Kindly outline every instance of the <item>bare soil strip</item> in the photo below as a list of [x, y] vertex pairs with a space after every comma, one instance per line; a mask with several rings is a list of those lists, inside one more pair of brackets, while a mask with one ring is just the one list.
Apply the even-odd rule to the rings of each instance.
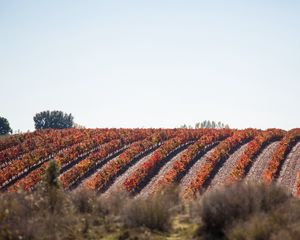
[[[192, 144], [195, 141], [190, 141], [181, 145], [174, 149], [163, 159], [156, 164], [155, 167], [150, 170], [146, 176], [142, 179], [138, 185], [134, 190], [132, 194], [136, 195], [140, 193], [140, 191], [148, 185], [152, 179], [154, 177], [158, 174], [161, 169], [162, 168], [173, 158], [183, 151], [188, 148], [188, 146]], [[120, 186], [116, 189], [119, 191], [125, 190], [124, 189], [123, 185], [126, 179], [129, 175], [135, 171], [139, 170], [138, 169], [145, 161], [141, 162], [137, 163], [139, 164], [133, 166], [134, 170], [133, 171], [131, 167], [130, 169], [130, 173], [125, 172], [126, 176], [123, 180], [119, 182]], [[114, 192], [117, 190], [113, 189], [112, 191]]]
[[164, 178], [164, 174], [172, 168], [174, 162], [178, 160], [182, 155], [183, 153], [187, 151], [187, 148], [176, 155], [161, 168], [158, 174], [154, 176], [151, 180], [141, 191], [138, 196], [139, 197], [146, 197], [150, 195], [156, 191], [156, 189], [154, 188], [158, 181], [159, 181]]
[[278, 185], [283, 187], [289, 191], [289, 192], [293, 193], [295, 192], [295, 188], [297, 173], [300, 169], [300, 142], [298, 142], [292, 149], [290, 153], [288, 155], [284, 162], [281, 170], [278, 177], [277, 182]]
[[[85, 141], [87, 136], [83, 136], [85, 137], [79, 142], [75, 144], [70, 144], [72, 145], [63, 148], [57, 151], [54, 151], [46, 157], [42, 158], [34, 164], [28, 167], [14, 176], [0, 187], [0, 191], [5, 191], [11, 186], [21, 179], [25, 177], [30, 173], [35, 170], [41, 167], [43, 163], [44, 163], [52, 159], [64, 150], [69, 148], [84, 141], [84, 139]], [[24, 155], [29, 153], [27, 151], [27, 153], [20, 155], [18, 158], [14, 159], [8, 163], [5, 167], [9, 165], [14, 164], [14, 160], [18, 160], [22, 158], [23, 156]], [[73, 166], [71, 164], [69, 165], [68, 163], [67, 169], [68, 169]], [[0, 169], [2, 169], [1, 166]], [[64, 169], [63, 169], [64, 171], [66, 170]], [[78, 161], [80, 160], [75, 160]]]
[[[114, 180], [118, 178], [118, 177], [128, 170], [131, 166], [135, 165], [135, 164], [146, 156], [147, 156], [154, 152], [161, 144], [159, 144], [157, 145], [152, 147], [140, 154], [132, 158], [130, 162], [125, 166], [114, 176], [112, 178], [107, 184], [107, 186], [99, 193], [104, 192], [116, 181]], [[119, 155], [117, 156], [106, 163], [102, 166], [95, 172], [90, 176], [86, 178], [83, 180], [82, 181], [78, 187], [80, 189], [84, 187], [86, 181], [90, 180], [93, 177], [103, 168], [105, 168], [105, 166], [113, 161], [116, 161], [119, 157], [121, 155]]]
[[153, 152], [150, 153], [150, 154], [146, 156], [141, 159], [136, 163], [128, 169], [123, 174], [116, 178], [114, 182], [107, 190], [103, 195], [105, 196], [109, 196], [112, 192], [120, 191], [124, 191], [125, 189], [123, 185], [123, 184], [127, 177], [135, 171], [145, 162], [150, 158]]
[[113, 161], [117, 159], [121, 153], [120, 154], [113, 158], [98, 169], [96, 169], [98, 170], [89, 176], [85, 178], [79, 183], [77, 187], [72, 190], [75, 191], [79, 191], [83, 189], [85, 185], [86, 180], [87, 181], [94, 176], [95, 176], [96, 173], [100, 170], [107, 164], [111, 161]]
[[233, 169], [235, 167], [236, 163], [246, 149], [247, 145], [248, 144], [245, 144], [242, 146], [232, 154], [230, 156], [225, 162], [224, 164], [219, 170], [212, 180], [209, 186], [209, 189], [211, 189], [215, 187], [220, 186], [225, 183], [226, 180], [229, 175]]
[[[199, 169], [201, 169], [201, 168], [205, 162], [205, 159], [213, 152], [215, 148], [213, 148], [201, 157], [189, 170], [186, 174], [181, 180], [179, 184], [180, 193], [181, 192], [183, 192], [195, 177]], [[217, 144], [216, 148], [218, 146]]]
[[106, 164], [113, 159], [117, 157], [129, 147], [127, 146], [124, 147], [110, 154], [106, 157], [97, 161], [94, 165], [84, 172], [84, 174], [80, 176], [75, 180], [72, 182], [68, 188], [68, 190], [72, 190], [76, 188], [80, 185], [81, 181], [85, 179], [95, 173], [98, 169], [102, 167]]
[[272, 156], [276, 148], [279, 143], [279, 141], [269, 144], [262, 152], [260, 153], [256, 159], [253, 164], [245, 178], [246, 181], [258, 181], [262, 180], [262, 176], [263, 172], [266, 168], [268, 164], [268, 163]]

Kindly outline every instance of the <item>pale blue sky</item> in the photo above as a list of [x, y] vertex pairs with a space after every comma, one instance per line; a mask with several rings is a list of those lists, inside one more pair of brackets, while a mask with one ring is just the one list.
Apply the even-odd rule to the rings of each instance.
[[120, 1], [28, 1], [0, 0], [0, 79], [1, 85], [0, 104], [0, 115], [8, 118], [13, 129], [33, 129], [33, 117], [35, 113], [45, 110], [62, 110], [74, 115], [75, 121], [88, 127], [175, 127], [184, 123], [191, 124], [205, 119], [220, 120], [234, 127], [240, 128], [251, 127], [263, 128], [274, 127], [288, 129], [300, 126], [300, 112], [298, 107], [300, 100], [300, 1], [244, 1], [240, 0], [232, 1], [162, 1]]

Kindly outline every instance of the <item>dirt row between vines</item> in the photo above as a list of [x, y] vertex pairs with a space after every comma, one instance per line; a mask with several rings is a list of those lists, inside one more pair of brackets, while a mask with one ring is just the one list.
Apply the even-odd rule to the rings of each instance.
[[277, 184], [287, 189], [288, 189], [289, 192], [294, 193], [295, 193], [296, 189], [296, 182], [297, 174], [300, 169], [300, 142], [298, 142], [292, 149], [290, 153], [288, 155], [284, 162], [278, 178], [277, 180]]
[[[8, 162], [0, 164], [0, 170], [10, 165], [14, 164], [14, 161], [17, 160], [22, 159], [24, 156], [37, 149], [44, 148], [49, 144], [50, 140], [51, 139], [45, 139], [42, 141], [37, 145], [36, 145], [34, 149], [27, 151], [29, 150], [24, 150], [21, 154], [14, 158], [13, 158]], [[62, 151], [66, 149], [82, 142], [88, 139], [90, 137], [87, 135], [83, 135], [83, 136], [80, 142], [79, 143], [71, 144], [70, 146], [59, 149], [61, 150], [51, 152], [47, 157], [41, 158], [43, 159], [47, 159], [50, 157], [48, 156], [53, 156], [57, 155]], [[70, 132], [63, 137], [61, 138], [66, 138], [70, 136], [71, 136], [72, 133]], [[16, 145], [6, 149], [0, 151], [5, 151], [13, 148], [17, 146], [18, 144]], [[40, 136], [36, 136], [33, 138], [41, 138]], [[27, 140], [29, 140], [28, 138]], [[21, 142], [20, 144], [22, 144]]]
[[196, 176], [197, 173], [199, 169], [201, 169], [204, 163], [205, 163], [205, 159], [211, 154], [218, 145], [217, 146], [207, 152], [199, 159], [196, 162], [189, 170], [186, 174], [181, 180], [179, 184], [180, 193], [183, 193], [184, 191]]
[[164, 174], [169, 170], [172, 168], [174, 162], [180, 159], [180, 157], [188, 150], [186, 149], [182, 151], [175, 156], [163, 166], [160, 170], [157, 175], [154, 176], [151, 180], [141, 191], [138, 196], [139, 197], [146, 197], [152, 194], [156, 191], [155, 186], [158, 182], [159, 181], [164, 178]]
[[[285, 187], [291, 188], [295, 182], [297, 172], [300, 168], [300, 142], [293, 149], [289, 155], [286, 162], [283, 167], [278, 181]], [[258, 156], [253, 163], [246, 177], [246, 181], [256, 181], [261, 178], [263, 173], [279, 142], [273, 142], [266, 147]], [[238, 149], [226, 160], [212, 180], [209, 186], [209, 190], [219, 186], [225, 181], [236, 164], [237, 161], [245, 150], [248, 144], [244, 144]], [[181, 157], [186, 150], [186, 148], [175, 156], [161, 168], [157, 175], [154, 176], [151, 180], [141, 191], [138, 196], [141, 197], [145, 197], [150, 195], [155, 192], [155, 186], [159, 180], [163, 178], [165, 173], [171, 168], [173, 163]], [[215, 147], [201, 157], [196, 162], [183, 177], [180, 182], [179, 185], [181, 192], [188, 186], [195, 177], [197, 172], [203, 165], [207, 157], [214, 151]], [[105, 194], [107, 195], [115, 191], [124, 190], [123, 184], [127, 177], [135, 171], [146, 161], [151, 157], [151, 153], [143, 158], [123, 174], [119, 176]]]
[[276, 148], [279, 143], [279, 140], [268, 145], [255, 160], [248, 173], [246, 176], [245, 180], [248, 181], [257, 181], [255, 182], [262, 180], [262, 175], [268, 164], [268, 163], [272, 156]]
[[[61, 149], [57, 151], [53, 151], [46, 157], [42, 158], [34, 165], [25, 171], [19, 173], [19, 175], [16, 175], [14, 179], [7, 184], [6, 185], [3, 189], [7, 189], [8, 187], [12, 186], [18, 182], [18, 181], [23, 179], [24, 178], [29, 174], [34, 171], [38, 169], [46, 162], [48, 162], [52, 160], [59, 154], [63, 151], [74, 146], [75, 145], [77, 145], [88, 139], [89, 138], [85, 135], [83, 139], [82, 138], [80, 142], [73, 144], [70, 145], [70, 146], [62, 148]], [[68, 164], [68, 166], [60, 172], [60, 175], [71, 168], [69, 167], [72, 166], [82, 160], [84, 159], [80, 159], [78, 162], [77, 160], [72, 163]], [[7, 165], [5, 167], [14, 163], [13, 161], [21, 159], [23, 155], [28, 154], [26, 153], [19, 156], [19, 157], [14, 159]], [[89, 149], [84, 153], [80, 155], [84, 155], [88, 152], [92, 149]], [[91, 151], [91, 152], [87, 154], [88, 155], [92, 153], [94, 151]], [[86, 158], [87, 156], [83, 157]], [[2, 167], [1, 171], [3, 169]]]
[[118, 191], [124, 191], [125, 189], [123, 184], [127, 177], [134, 172], [145, 162], [150, 158], [153, 153], [152, 151], [151, 153], [150, 153], [141, 159], [128, 169], [121, 175], [117, 177], [113, 183], [107, 190], [103, 195], [105, 196], [109, 196], [112, 193]]
[[[291, 151], [284, 162], [277, 180], [277, 184], [286, 188], [291, 192], [295, 191], [295, 185], [297, 172], [300, 170], [300, 142], [298, 142]], [[270, 144], [260, 153], [253, 163], [246, 177], [246, 181], [258, 181], [261, 177], [279, 142], [279, 141]], [[209, 184], [208, 190], [220, 186], [227, 178], [235, 165], [237, 161], [245, 150], [247, 144], [244, 144], [232, 154], [229, 157], [220, 168]], [[124, 181], [144, 163], [149, 159], [155, 150], [153, 150], [145, 156], [138, 160], [123, 173], [114, 180], [105, 192], [104, 195], [109, 196], [112, 192], [117, 191], [124, 190]], [[156, 175], [152, 177], [150, 181], [141, 191], [138, 196], [141, 197], [148, 196], [154, 192], [157, 182], [164, 178], [164, 174], [170, 169], [175, 161], [178, 160], [187, 149], [186, 148], [178, 153], [165, 163]], [[216, 147], [215, 145], [214, 147], [199, 158], [183, 177], [180, 182], [179, 185], [181, 192], [188, 186], [195, 177], [197, 172], [203, 165], [206, 159]], [[83, 188], [86, 181], [90, 179], [109, 162], [116, 160], [119, 156], [119, 154], [111, 159], [87, 177], [83, 179], [76, 189], [76, 191]], [[83, 160], [91, 154], [87, 154], [84, 158], [79, 160], [79, 162]]]
[[104, 167], [112, 161], [114, 161], [123, 153], [119, 153], [116, 157], [113, 158], [109, 161], [96, 170], [96, 171], [86, 178], [84, 178], [74, 190], [74, 191], [78, 191], [82, 190], [85, 186], [85, 183], [91, 179], [93, 177]]
[[246, 148], [248, 144], [244, 144], [238, 149], [229, 156], [229, 157], [221, 167], [217, 173], [212, 180], [208, 188], [208, 190], [213, 188], [218, 187], [225, 183], [226, 180], [229, 175], [236, 165], [236, 164], [238, 160], [246, 149]]
[[[116, 176], [112, 177], [112, 179], [106, 186], [104, 190], [104, 192], [108, 190], [114, 183], [114, 182], [118, 180], [119, 177], [128, 171], [140, 161], [144, 159], [146, 157], [152, 154], [158, 147], [154, 147], [153, 149], [146, 150], [140, 157], [136, 158], [127, 164], [122, 168], [120, 169], [121, 173], [118, 173]], [[107, 162], [99, 168], [89, 176], [87, 178], [83, 179], [79, 185], [75, 190], [77, 191], [82, 189], [85, 187], [85, 183], [94, 177], [95, 175], [109, 164], [114, 161], [115, 161], [119, 158], [122, 153], [120, 153], [115, 157], [111, 159], [111, 160]], [[125, 149], [125, 152], [128, 148], [129, 149], [132, 144]], [[124, 171], [124, 173], [121, 172]]]

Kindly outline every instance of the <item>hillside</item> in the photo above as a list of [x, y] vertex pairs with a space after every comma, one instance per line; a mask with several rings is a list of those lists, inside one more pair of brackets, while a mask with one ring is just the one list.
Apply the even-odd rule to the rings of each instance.
[[295, 195], [300, 195], [300, 129], [285, 131], [278, 129], [259, 130], [255, 129], [236, 130], [232, 129], [68, 129], [64, 130], [45, 130], [11, 136], [0, 139], [0, 185], [2, 191], [15, 191], [19, 188], [30, 190], [34, 189], [42, 179], [48, 164], [51, 159], [57, 162], [60, 166], [60, 181], [63, 188], [72, 191], [79, 189], [86, 188], [108, 195], [115, 190], [125, 190], [135, 195], [147, 196], [167, 185], [177, 182], [180, 188], [181, 196], [187, 198], [194, 196], [199, 191], [203, 192], [225, 184], [229, 184], [244, 179], [248, 181], [254, 181], [275, 182]]

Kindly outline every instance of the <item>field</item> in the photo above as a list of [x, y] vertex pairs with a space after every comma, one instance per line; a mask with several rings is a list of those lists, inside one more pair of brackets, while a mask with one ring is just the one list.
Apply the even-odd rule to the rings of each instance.
[[239, 130], [231, 129], [182, 129], [82, 129], [44, 130], [11, 136], [0, 139], [0, 187], [2, 191], [13, 192], [21, 188], [30, 191], [36, 188], [42, 180], [50, 160], [54, 160], [60, 167], [60, 174], [59, 178], [62, 188], [69, 191], [77, 191], [83, 189], [90, 189], [107, 196], [116, 190], [127, 190], [130, 194], [142, 197], [148, 196], [173, 183], [178, 183], [181, 197], [185, 199], [194, 197], [197, 193], [211, 190], [225, 184], [230, 184], [242, 180], [251, 181], [274, 182], [296, 196], [300, 196], [300, 129], [285, 131], [278, 129], [270, 129], [266, 130], [250, 129]]

